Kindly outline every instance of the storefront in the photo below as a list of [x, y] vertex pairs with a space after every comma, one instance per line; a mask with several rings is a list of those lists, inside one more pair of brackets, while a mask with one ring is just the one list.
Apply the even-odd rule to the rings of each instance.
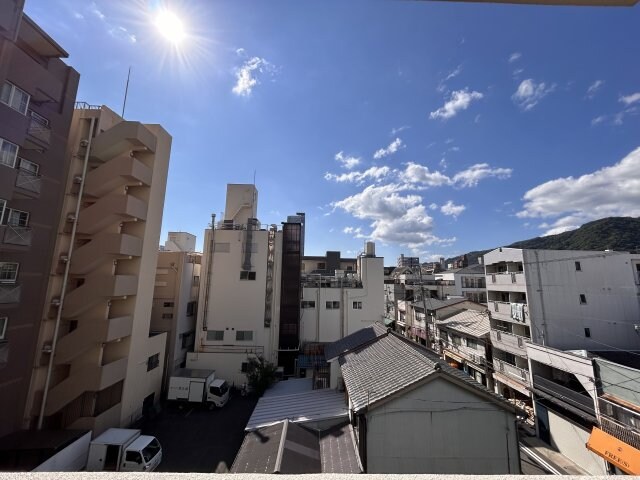
[[610, 464], [624, 472], [631, 475], [640, 475], [640, 451], [615, 437], [596, 427], [594, 427], [586, 445], [588, 449], [606, 460]]

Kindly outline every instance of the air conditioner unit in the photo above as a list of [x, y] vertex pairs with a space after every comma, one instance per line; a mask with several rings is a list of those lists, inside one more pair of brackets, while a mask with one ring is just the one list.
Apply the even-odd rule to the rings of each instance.
[[68, 222], [72, 222], [76, 220], [76, 218], [75, 214], [72, 213], [67, 215], [67, 220]]
[[49, 344], [44, 344], [42, 348], [42, 352], [45, 353], [51, 353], [52, 351], [52, 346]]
[[60, 303], [60, 298], [56, 297], [51, 300], [51, 304], [54, 306], [59, 306], [61, 302]]
[[60, 261], [64, 263], [67, 263], [69, 259], [67, 255], [61, 255], [60, 257]]
[[89, 145], [89, 141], [86, 139], [84, 139], [80, 141], [80, 145], [81, 147], [85, 147], [85, 148]]
[[74, 184], [80, 184], [82, 181], [82, 176], [80, 175], [76, 175], [78, 176], [74, 176], [73, 181]]

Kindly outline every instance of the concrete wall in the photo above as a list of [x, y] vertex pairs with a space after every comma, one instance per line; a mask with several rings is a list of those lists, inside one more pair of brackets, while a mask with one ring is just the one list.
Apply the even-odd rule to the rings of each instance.
[[514, 415], [467, 389], [440, 378], [437, 378], [372, 410], [367, 415], [367, 473], [430, 473], [499, 474], [520, 472], [517, 435]]

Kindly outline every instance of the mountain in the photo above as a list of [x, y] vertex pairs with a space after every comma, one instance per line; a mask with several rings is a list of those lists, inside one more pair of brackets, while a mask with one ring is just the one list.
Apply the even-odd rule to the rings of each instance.
[[[583, 250], [640, 251], [640, 218], [626, 217], [608, 217], [584, 224], [578, 229], [554, 235], [534, 238], [513, 243], [506, 247], [529, 249]], [[470, 265], [478, 262], [477, 258], [492, 250], [474, 251], [467, 253]], [[448, 264], [454, 258], [445, 260]]]

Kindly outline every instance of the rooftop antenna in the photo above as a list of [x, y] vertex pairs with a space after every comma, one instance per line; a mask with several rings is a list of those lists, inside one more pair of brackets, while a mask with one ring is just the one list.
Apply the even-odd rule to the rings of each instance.
[[128, 74], [126, 84], [123, 104], [121, 117], [124, 119], [124, 115], [125, 111], [126, 103], [128, 92], [129, 83], [131, 70], [131, 65], [128, 70]]

